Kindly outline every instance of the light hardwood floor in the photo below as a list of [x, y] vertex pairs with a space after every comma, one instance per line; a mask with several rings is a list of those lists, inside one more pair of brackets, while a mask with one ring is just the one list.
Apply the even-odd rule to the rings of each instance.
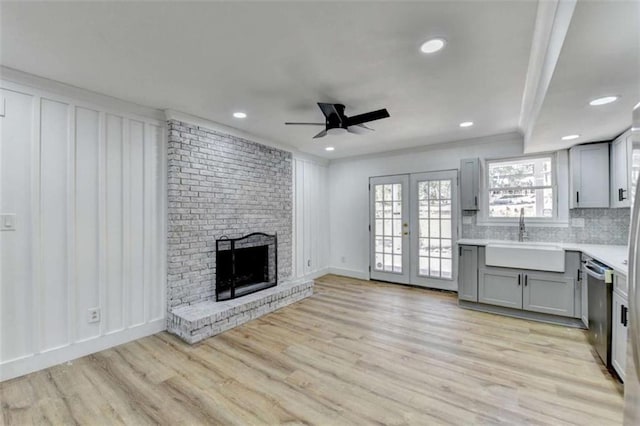
[[76, 360], [70, 365], [61, 365], [0, 384], [3, 424], [12, 425], [39, 423], [64, 424], [263, 424], [300, 423], [329, 425], [344, 424], [550, 424], [611, 425], [622, 423], [622, 388], [596, 360], [583, 331], [459, 309], [454, 295], [421, 289], [329, 276], [318, 279], [314, 296], [194, 346], [188, 346], [165, 332]]

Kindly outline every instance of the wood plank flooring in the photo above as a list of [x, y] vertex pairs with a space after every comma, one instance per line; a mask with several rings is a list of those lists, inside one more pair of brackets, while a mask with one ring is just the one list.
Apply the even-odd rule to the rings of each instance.
[[450, 294], [388, 284], [362, 281], [329, 275], [317, 280], [314, 296], [191, 347], [165, 332], [17, 379], [0, 383], [2, 425], [46, 424], [243, 424], [437, 424], [541, 424], [618, 425], [622, 423], [623, 389], [597, 362], [583, 331], [460, 309], [454, 296]]

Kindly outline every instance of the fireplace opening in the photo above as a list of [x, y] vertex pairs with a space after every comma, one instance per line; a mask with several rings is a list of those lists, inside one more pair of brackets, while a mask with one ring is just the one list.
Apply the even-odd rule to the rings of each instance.
[[260, 233], [253, 233], [237, 239], [229, 239], [224, 237], [216, 241], [216, 301], [229, 300], [256, 292], [277, 285], [277, 236]]

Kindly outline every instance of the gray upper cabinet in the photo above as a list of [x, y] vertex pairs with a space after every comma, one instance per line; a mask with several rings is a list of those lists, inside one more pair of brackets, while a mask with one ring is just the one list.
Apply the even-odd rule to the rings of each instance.
[[480, 167], [479, 158], [461, 159], [460, 172], [460, 183], [461, 205], [461, 209], [465, 211], [473, 211], [479, 209], [478, 203], [479, 199], [480, 173]]
[[482, 303], [500, 306], [517, 309], [522, 309], [523, 295], [521, 284], [522, 284], [522, 275], [520, 271], [503, 268], [483, 267], [478, 271], [478, 301]]
[[460, 259], [459, 263], [458, 286], [458, 291], [459, 299], [475, 302], [478, 302], [478, 247], [474, 246], [463, 246], [465, 245], [459, 247], [459, 255]]
[[570, 149], [570, 208], [608, 208], [610, 204], [609, 149], [609, 143], [597, 143], [595, 144], [581, 145], [575, 146]]
[[574, 291], [575, 283], [574, 279], [566, 277], [562, 274], [538, 272], [524, 272], [523, 301], [523, 309], [530, 311], [562, 316], [574, 317]]
[[611, 176], [610, 197], [611, 207], [615, 208], [630, 207], [631, 190], [632, 154], [632, 141], [630, 131], [623, 134], [611, 143], [610, 159], [611, 169]]

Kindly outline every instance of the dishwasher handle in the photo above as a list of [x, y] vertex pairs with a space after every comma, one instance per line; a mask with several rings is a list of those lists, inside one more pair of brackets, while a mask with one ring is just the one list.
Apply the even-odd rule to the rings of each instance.
[[585, 263], [585, 268], [588, 275], [597, 279], [601, 281], [605, 281], [605, 274], [600, 272], [600, 271], [593, 269], [593, 268], [588, 262], [586, 265]]

